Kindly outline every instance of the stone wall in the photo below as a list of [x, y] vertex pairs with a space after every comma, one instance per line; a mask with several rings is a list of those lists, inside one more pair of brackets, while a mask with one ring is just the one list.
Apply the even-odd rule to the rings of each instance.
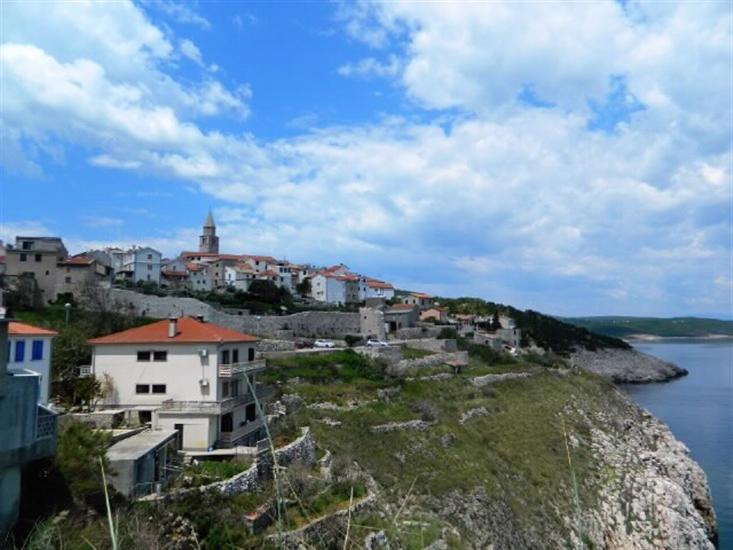
[[468, 352], [462, 351], [450, 353], [439, 353], [416, 359], [407, 359], [400, 361], [395, 365], [388, 366], [387, 373], [393, 376], [403, 376], [409, 373], [420, 369], [438, 366], [449, 363], [468, 364]]
[[378, 309], [370, 307], [359, 308], [360, 324], [360, 333], [365, 336], [371, 336], [383, 341], [386, 337], [384, 314], [382, 311]]
[[241, 311], [236, 314], [227, 313], [194, 298], [182, 297], [147, 295], [124, 289], [111, 289], [109, 299], [112, 308], [121, 312], [157, 318], [167, 318], [171, 316], [196, 316], [203, 315], [207, 321], [235, 330], [260, 336], [277, 338], [285, 335], [297, 337], [318, 337], [341, 338], [348, 334], [360, 334], [360, 318], [358, 313], [349, 313], [326, 311], [309, 311], [283, 316], [257, 316]]
[[457, 343], [455, 339], [416, 339], [403, 342], [407, 347], [417, 349], [438, 353], [443, 352], [453, 352], [457, 351]]
[[441, 330], [445, 328], [452, 328], [447, 325], [443, 326], [439, 325], [425, 324], [427, 325], [399, 329], [394, 334], [396, 339], [420, 339], [437, 338], [440, 334]]

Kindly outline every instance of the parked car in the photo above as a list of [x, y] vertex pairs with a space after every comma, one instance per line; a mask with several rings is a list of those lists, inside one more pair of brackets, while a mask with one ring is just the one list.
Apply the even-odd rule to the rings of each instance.
[[366, 344], [367, 346], [372, 347], [389, 347], [389, 343], [387, 342], [375, 339], [369, 339]]
[[319, 339], [314, 342], [314, 347], [319, 348], [334, 348], [335, 346], [334, 342], [329, 340], [325, 340]]

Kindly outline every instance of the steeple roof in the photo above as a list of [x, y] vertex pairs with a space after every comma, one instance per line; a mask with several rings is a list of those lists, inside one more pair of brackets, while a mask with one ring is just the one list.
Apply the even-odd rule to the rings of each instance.
[[204, 223], [204, 227], [215, 227], [215, 225], [213, 217], [211, 210], [209, 210], [207, 217]]

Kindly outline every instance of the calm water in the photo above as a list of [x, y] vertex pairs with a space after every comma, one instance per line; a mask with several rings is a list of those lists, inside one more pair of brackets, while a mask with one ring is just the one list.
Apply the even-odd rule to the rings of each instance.
[[719, 525], [719, 549], [733, 549], [733, 340], [713, 341], [689, 340], [676, 340], [660, 342], [635, 342], [634, 347], [640, 351], [672, 362], [687, 369], [688, 376], [666, 383], [624, 386], [625, 390], [634, 400], [668, 425], [677, 438], [688, 446], [692, 455], [706, 472], [711, 489]]

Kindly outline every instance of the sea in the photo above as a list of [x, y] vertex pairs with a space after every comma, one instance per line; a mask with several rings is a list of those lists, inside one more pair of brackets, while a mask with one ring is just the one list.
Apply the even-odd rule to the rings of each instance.
[[669, 382], [622, 386], [626, 393], [640, 405], [667, 424], [676, 437], [690, 449], [692, 456], [706, 472], [719, 525], [719, 549], [724, 550], [733, 550], [733, 339], [671, 339], [633, 342], [633, 347], [642, 352], [676, 364], [689, 370], [689, 375]]

